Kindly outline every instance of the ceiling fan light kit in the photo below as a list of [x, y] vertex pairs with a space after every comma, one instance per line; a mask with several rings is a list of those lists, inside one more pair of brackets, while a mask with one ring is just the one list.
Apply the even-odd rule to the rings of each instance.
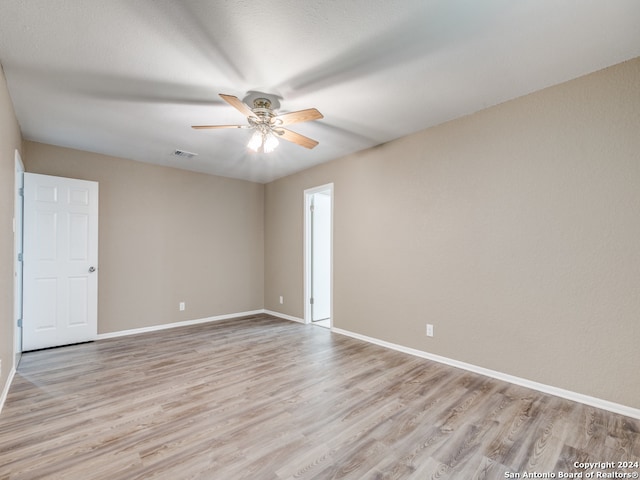
[[[195, 129], [245, 128], [255, 130], [247, 145], [251, 151], [269, 153], [275, 150], [279, 144], [278, 137], [306, 148], [311, 149], [318, 145], [317, 141], [282, 127], [286, 125], [321, 119], [323, 115], [315, 108], [278, 114], [279, 102], [275, 99], [270, 99], [265, 93], [256, 96], [255, 92], [242, 101], [233, 95], [220, 94], [220, 97], [247, 117], [248, 125], [211, 125], [191, 126]], [[245, 102], [252, 100], [252, 108]]]
[[265, 153], [269, 153], [273, 151], [279, 144], [279, 142], [277, 138], [272, 134], [269, 135], [263, 138], [263, 150]]
[[261, 150], [265, 153], [270, 153], [275, 150], [279, 144], [279, 142], [272, 132], [264, 132], [257, 129], [253, 134], [247, 145], [249, 149], [255, 152], [259, 152]]

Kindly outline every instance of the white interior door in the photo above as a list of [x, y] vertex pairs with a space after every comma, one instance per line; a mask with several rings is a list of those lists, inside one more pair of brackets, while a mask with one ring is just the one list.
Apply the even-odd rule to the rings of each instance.
[[311, 261], [312, 277], [311, 281], [312, 311], [312, 321], [318, 321], [330, 318], [331, 294], [331, 197], [329, 192], [320, 192], [313, 194], [312, 198], [311, 223], [312, 248]]
[[97, 335], [98, 204], [98, 183], [89, 181], [26, 173], [24, 177], [24, 258], [23, 351], [94, 340]]

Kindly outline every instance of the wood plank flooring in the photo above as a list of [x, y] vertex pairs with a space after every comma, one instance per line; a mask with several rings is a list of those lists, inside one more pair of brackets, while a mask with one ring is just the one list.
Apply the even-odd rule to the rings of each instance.
[[258, 316], [180, 328], [24, 354], [0, 418], [0, 478], [85, 480], [190, 479], [254, 480], [311, 479], [491, 479], [523, 477], [524, 472], [553, 473], [622, 472], [640, 472], [640, 468], [615, 469], [575, 468], [574, 462], [640, 462], [640, 425], [639, 421], [352, 339], [320, 327]]

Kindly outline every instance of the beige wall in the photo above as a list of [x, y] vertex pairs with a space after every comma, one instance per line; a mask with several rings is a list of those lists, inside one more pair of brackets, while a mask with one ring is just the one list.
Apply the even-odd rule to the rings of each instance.
[[[147, 164], [86, 152], [25, 141], [23, 158], [28, 172], [98, 181], [100, 190], [99, 213], [99, 301], [98, 333], [105, 333], [254, 310], [263, 308], [264, 263], [263, 202], [264, 187], [258, 184]], [[180, 313], [178, 306], [180, 301], [186, 302], [186, 310]]]
[[3, 71], [0, 65], [0, 359], [1, 363], [0, 380], [0, 393], [2, 392], [13, 364], [13, 343], [14, 333], [13, 306], [14, 290], [13, 283], [14, 279], [13, 272], [14, 244], [13, 227], [14, 208], [15, 149], [21, 150], [21, 135], [7, 87]]
[[[303, 189], [331, 182], [335, 183], [334, 266], [334, 325], [338, 328], [640, 409], [640, 384], [638, 380], [640, 319], [640, 58], [500, 105], [387, 144], [271, 183], [265, 189], [265, 308], [299, 317], [303, 317]], [[435, 338], [425, 337], [425, 323], [435, 324]], [[285, 295], [285, 305], [278, 305], [278, 295]]]

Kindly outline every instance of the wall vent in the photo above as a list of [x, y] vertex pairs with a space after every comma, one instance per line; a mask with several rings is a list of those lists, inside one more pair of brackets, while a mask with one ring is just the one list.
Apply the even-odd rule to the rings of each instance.
[[185, 158], [192, 158], [198, 155], [197, 153], [194, 153], [183, 150], [176, 149], [172, 154], [173, 156]]

